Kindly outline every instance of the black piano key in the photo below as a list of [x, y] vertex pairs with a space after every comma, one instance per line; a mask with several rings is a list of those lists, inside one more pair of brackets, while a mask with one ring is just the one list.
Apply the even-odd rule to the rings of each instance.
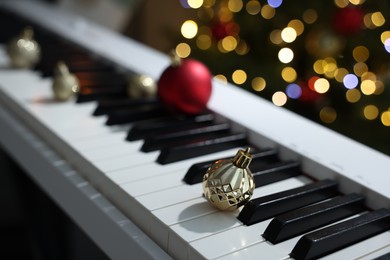
[[281, 161], [283, 162], [278, 162], [270, 164], [252, 172], [256, 187], [260, 187], [269, 184], [286, 179], [297, 176], [302, 174], [299, 162], [293, 161]]
[[[275, 149], [260, 150], [256, 149], [251, 149], [252, 161], [249, 167], [252, 172], [257, 171], [257, 169], [262, 167], [266, 164], [268, 164], [272, 161], [273, 163], [277, 158], [277, 150]], [[184, 177], [184, 182], [191, 185], [202, 182], [203, 176], [207, 170], [215, 161], [223, 159], [230, 159], [228, 158], [217, 158], [219, 159], [212, 160], [205, 162], [197, 163], [191, 166], [187, 172]]]
[[141, 148], [141, 151], [145, 152], [149, 152], [159, 150], [168, 147], [179, 145], [184, 142], [191, 142], [195, 141], [201, 137], [207, 138], [221, 134], [228, 133], [231, 127], [229, 123], [221, 123], [217, 124], [214, 124], [202, 126], [192, 126], [187, 129], [183, 129], [171, 131], [160, 134], [155, 133], [147, 138]]
[[303, 260], [316, 259], [346, 247], [373, 236], [389, 230], [390, 228], [390, 210], [386, 209], [379, 209], [360, 216], [313, 232], [305, 235], [300, 239], [291, 252], [292, 257], [297, 260]]
[[215, 118], [215, 114], [208, 112], [198, 115], [193, 116], [177, 115], [173, 115], [168, 118], [165, 118], [161, 120], [148, 121], [144, 122], [135, 123], [133, 127], [130, 130], [127, 136], [126, 140], [131, 141], [143, 139], [152, 134], [158, 133], [163, 131], [167, 131], [184, 127], [188, 126], [209, 124], [213, 122]]
[[115, 87], [98, 89], [94, 89], [82, 87], [81, 86], [80, 91], [77, 95], [77, 97], [76, 102], [79, 103], [109, 99], [118, 99], [123, 97], [126, 96], [126, 91], [124, 87]]
[[365, 210], [364, 201], [364, 197], [357, 194], [350, 194], [342, 197], [336, 197], [321, 203], [319, 203], [292, 211], [278, 216], [273, 219], [264, 232], [263, 237], [274, 244], [278, 243], [293, 237], [310, 231], [323, 226], [333, 223], [337, 221], [357, 214]]
[[161, 104], [155, 104], [151, 105], [146, 105], [140, 106], [130, 109], [126, 109], [113, 111], [108, 113], [108, 120], [106, 121], [106, 125], [110, 125], [125, 124], [143, 120], [145, 120], [162, 117], [168, 115], [168, 113]]
[[332, 180], [323, 180], [300, 187], [276, 193], [250, 200], [244, 207], [237, 218], [246, 225], [251, 225], [289, 211], [295, 209], [338, 195], [336, 182]]
[[98, 101], [98, 105], [93, 113], [95, 116], [107, 114], [112, 111], [119, 109], [129, 108], [133, 108], [139, 106], [153, 104], [158, 104], [159, 100], [156, 98], [142, 98], [132, 99], [124, 97], [125, 98], [102, 100]]
[[171, 147], [162, 149], [160, 154], [157, 160], [158, 163], [162, 164], [166, 164], [175, 162], [208, 154], [229, 149], [237, 147], [242, 147], [248, 145], [247, 137], [245, 133], [234, 133], [215, 138], [179, 146]]

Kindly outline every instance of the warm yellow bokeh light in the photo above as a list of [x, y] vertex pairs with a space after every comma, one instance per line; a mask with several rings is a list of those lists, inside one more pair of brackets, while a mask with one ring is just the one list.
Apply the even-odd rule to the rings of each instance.
[[297, 73], [294, 68], [290, 67], [286, 67], [282, 70], [281, 74], [282, 78], [287, 82], [290, 83], [294, 82], [297, 78]]
[[301, 35], [303, 33], [304, 29], [304, 25], [300, 20], [296, 19], [293, 20], [292, 20], [288, 23], [288, 27], [289, 27], [293, 28], [296, 32], [297, 36]]
[[181, 58], [186, 58], [190, 55], [191, 51], [191, 47], [186, 43], [180, 43], [176, 46], [175, 50], [177, 55]]
[[278, 57], [281, 62], [286, 64], [292, 61], [294, 57], [294, 53], [293, 52], [290, 48], [285, 47], [280, 50], [278, 54]]
[[303, 16], [303, 18], [302, 16], [304, 22], [308, 24], [312, 24], [318, 19], [318, 15], [316, 10], [312, 9], [308, 9], [304, 11]]
[[381, 121], [384, 126], [390, 126], [390, 111], [386, 111], [382, 113], [381, 116]]
[[347, 0], [336, 0], [334, 1], [336, 6], [340, 8], [342, 8], [346, 7], [349, 3], [349, 1]]
[[244, 55], [248, 53], [250, 48], [249, 48], [245, 40], [240, 39], [240, 40], [235, 50], [236, 53], [240, 55]]
[[259, 92], [265, 89], [266, 85], [266, 82], [264, 78], [260, 77], [257, 77], [253, 78], [252, 82], [251, 86], [252, 84], [252, 89], [258, 92]]
[[330, 86], [330, 84], [328, 80], [324, 78], [320, 78], [315, 81], [314, 86], [315, 91], [319, 93], [325, 93], [329, 90]]
[[379, 95], [383, 93], [385, 89], [385, 87], [383, 81], [379, 80], [377, 80], [376, 82], [375, 80], [376, 89], [374, 93], [375, 95]]
[[349, 73], [347, 69], [343, 68], [338, 68], [335, 74], [335, 77], [336, 81], [340, 82], [341, 83], [342, 83], [345, 76]]
[[381, 38], [381, 42], [384, 44], [386, 40], [390, 38], [390, 31], [384, 31], [383, 33], [382, 31]]
[[191, 39], [195, 37], [198, 31], [198, 28], [197, 23], [191, 20], [188, 20], [184, 22], [181, 27], [181, 32], [184, 38]]
[[221, 82], [225, 84], [227, 84], [228, 81], [227, 80], [226, 76], [225, 76], [221, 74], [218, 74], [214, 76], [214, 78]]
[[239, 70], [235, 70], [232, 75], [232, 79], [235, 84], [240, 85], [246, 82], [247, 78], [247, 75], [245, 71], [238, 69]]
[[231, 36], [225, 36], [227, 37], [223, 38], [221, 43], [224, 50], [230, 52], [228, 51], [233, 51], [237, 46], [237, 41], [235, 37]]
[[376, 85], [374, 81], [370, 80], [364, 80], [363, 82], [362, 80], [360, 87], [363, 94], [367, 95], [371, 95], [375, 92], [376, 88]]
[[378, 108], [374, 105], [368, 105], [364, 107], [363, 112], [364, 117], [369, 120], [373, 120], [377, 118], [379, 114], [379, 112]]
[[211, 37], [208, 35], [202, 34], [197, 37], [196, 42], [197, 47], [202, 50], [206, 50], [210, 48], [212, 43]]
[[378, 27], [382, 26], [385, 22], [385, 19], [382, 13], [380, 12], [376, 12], [371, 15], [371, 19], [372, 23], [377, 27]]
[[283, 41], [282, 37], [281, 36], [281, 30], [275, 29], [277, 30], [273, 30], [270, 34], [270, 40], [272, 43], [277, 45], [282, 43]]
[[222, 6], [218, 11], [218, 16], [221, 22], [228, 22], [232, 20], [233, 18], [233, 13], [226, 7]]
[[287, 27], [283, 29], [281, 33], [281, 38], [282, 38], [284, 42], [289, 43], [293, 42], [296, 38], [297, 37], [297, 33], [296, 33], [295, 29], [294, 29], [290, 27]]
[[329, 124], [334, 122], [335, 121], [337, 117], [337, 113], [335, 109], [331, 107], [325, 107], [320, 110], [320, 114], [319, 115], [322, 122], [327, 123]]
[[203, 4], [203, 0], [187, 0], [188, 5], [192, 8], [195, 9], [200, 8]]
[[350, 3], [354, 5], [359, 5], [364, 3], [366, 1], [364, 0], [349, 0]]
[[238, 12], [243, 8], [243, 4], [242, 0], [229, 0], [228, 3], [228, 7], [231, 12]]
[[272, 102], [277, 106], [282, 106], [286, 104], [287, 100], [287, 96], [284, 92], [278, 91], [279, 92], [275, 92], [272, 97]]
[[263, 18], [268, 19], [272, 19], [274, 17], [275, 13], [275, 9], [272, 7], [268, 5], [264, 5], [261, 9], [261, 14]]
[[360, 77], [365, 73], [368, 72], [368, 68], [367, 64], [366, 64], [362, 62], [359, 62], [355, 64], [353, 68], [355, 74]]
[[325, 72], [326, 61], [325, 61], [321, 59], [317, 60], [316, 60], [313, 65], [313, 70], [318, 74], [324, 74]]
[[261, 10], [261, 6], [259, 2], [256, 0], [251, 0], [247, 2], [246, 6], [246, 10], [249, 14], [253, 15], [257, 15], [260, 11]]
[[365, 62], [369, 57], [369, 49], [364, 46], [358, 46], [354, 48], [352, 53], [354, 58], [357, 62]]
[[346, 97], [347, 101], [351, 103], [355, 103], [359, 101], [361, 97], [361, 93], [358, 89], [354, 88], [356, 89], [349, 89], [346, 93]]

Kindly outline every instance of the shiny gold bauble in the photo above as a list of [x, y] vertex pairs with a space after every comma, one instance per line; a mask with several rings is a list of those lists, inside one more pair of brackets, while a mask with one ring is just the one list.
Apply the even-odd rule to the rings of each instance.
[[68, 68], [64, 62], [58, 62], [57, 66], [54, 71], [54, 75], [52, 88], [53, 92], [54, 98], [60, 101], [65, 101], [71, 98], [75, 93], [79, 92], [79, 84], [78, 80], [74, 75], [70, 73]]
[[128, 77], [127, 93], [130, 98], [155, 97], [157, 92], [157, 87], [156, 83], [151, 77], [144, 75], [140, 74], [142, 75], [133, 75]]
[[218, 209], [232, 211], [245, 204], [249, 201], [253, 193], [254, 187], [255, 189], [254, 180], [251, 172], [248, 167], [253, 157], [249, 153], [249, 148], [246, 150], [239, 150], [233, 159], [221, 160], [216, 161], [206, 172], [203, 178], [203, 190], [205, 198], [214, 206]]
[[11, 41], [8, 46], [7, 51], [12, 66], [16, 68], [31, 68], [39, 61], [41, 53], [40, 46], [33, 38], [34, 33], [31, 27], [27, 27], [27, 28], [23, 30], [19, 36]]

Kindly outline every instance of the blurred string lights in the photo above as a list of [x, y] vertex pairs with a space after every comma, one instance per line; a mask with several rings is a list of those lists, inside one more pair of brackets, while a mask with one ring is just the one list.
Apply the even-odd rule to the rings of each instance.
[[[390, 60], [390, 30], [385, 30], [386, 18], [379, 8], [364, 7], [371, 0], [333, 0], [333, 9], [339, 10], [339, 17], [335, 16], [331, 22], [338, 23], [335, 28], [338, 34], [325, 29], [317, 30], [322, 11], [315, 8], [302, 8], [300, 15], [285, 21], [287, 12], [279, 10], [288, 2], [281, 0], [247, 0], [181, 0], [182, 7], [197, 10], [198, 21], [190, 20], [184, 21], [181, 27], [181, 34], [185, 39], [176, 46], [176, 53], [183, 58], [190, 56], [196, 47], [200, 51], [216, 51], [220, 54], [233, 54], [239, 56], [252, 56], [255, 48], [267, 48], [267, 46], [254, 46], [251, 40], [242, 35], [243, 25], [234, 20], [238, 14], [258, 17], [259, 25], [251, 24], [247, 26], [266, 26], [267, 21], [274, 21], [267, 36], [269, 51], [274, 63], [268, 65], [274, 66], [273, 77], [269, 76], [269, 71], [258, 70], [254, 74], [252, 70], [244, 67], [216, 73], [215, 77], [225, 82], [230, 81], [238, 85], [243, 85], [255, 92], [269, 91], [271, 101], [278, 106], [285, 106], [290, 100], [305, 101], [310, 91], [309, 98], [314, 102], [319, 100], [334, 88], [343, 88], [344, 100], [347, 104], [360, 104], [361, 114], [365, 120], [379, 120], [383, 126], [390, 126], [390, 97], [385, 105], [381, 104], [376, 104], [373, 98], [369, 99], [371, 103], [363, 102], [364, 97], [385, 95], [386, 84], [390, 84], [390, 63], [372, 62], [371, 52], [378, 53], [377, 48], [383, 49], [388, 61]], [[375, 44], [375, 50], [366, 42], [360, 43], [355, 41], [350, 44], [351, 48], [346, 47], [349, 36], [357, 38], [354, 34], [357, 30], [365, 31], [370, 30], [376, 32], [379, 36], [372, 40]], [[337, 119], [338, 111], [329, 104], [317, 102], [321, 104], [318, 110], [318, 116], [323, 123], [332, 123]], [[302, 70], [302, 44], [309, 58], [305, 57], [305, 68]], [[219, 62], [230, 63], [235, 61], [224, 60]], [[276, 72], [278, 79], [274, 80]]]

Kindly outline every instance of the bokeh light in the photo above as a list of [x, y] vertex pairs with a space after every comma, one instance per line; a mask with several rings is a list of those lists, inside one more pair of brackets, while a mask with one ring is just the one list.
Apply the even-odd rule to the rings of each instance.
[[252, 89], [258, 92], [263, 91], [265, 89], [266, 85], [266, 80], [262, 77], [257, 77], [253, 78], [251, 83]]
[[302, 91], [301, 87], [297, 84], [289, 84], [286, 88], [286, 92], [287, 96], [293, 99], [297, 99], [302, 95]]
[[285, 93], [281, 91], [277, 91], [279, 92], [275, 92], [272, 96], [272, 102], [277, 106], [281, 106], [285, 105], [287, 101], [287, 97]]
[[345, 88], [350, 89], [356, 88], [358, 86], [359, 80], [357, 76], [353, 74], [347, 74], [343, 79], [343, 83], [345, 87]]
[[176, 46], [175, 50], [177, 55], [181, 58], [186, 58], [190, 55], [191, 51], [191, 47], [186, 43], [180, 43]]
[[374, 105], [368, 105], [364, 107], [363, 112], [364, 117], [368, 120], [373, 120], [377, 118], [379, 114], [379, 112], [378, 108]]
[[321, 109], [320, 112], [319, 117], [320, 115], [320, 120], [325, 123], [329, 123], [328, 124], [332, 123], [336, 120], [337, 116], [337, 113], [335, 109], [331, 107], [325, 107]]
[[278, 54], [278, 57], [281, 62], [286, 64], [292, 61], [294, 57], [294, 53], [293, 52], [290, 48], [285, 47], [280, 50]]
[[240, 69], [236, 70], [235, 70], [232, 75], [232, 79], [235, 84], [240, 85], [246, 82], [247, 78], [247, 75], [245, 71]]
[[192, 20], [188, 20], [184, 22], [181, 27], [181, 32], [184, 38], [191, 39], [195, 37], [198, 31], [198, 28], [197, 23]]

